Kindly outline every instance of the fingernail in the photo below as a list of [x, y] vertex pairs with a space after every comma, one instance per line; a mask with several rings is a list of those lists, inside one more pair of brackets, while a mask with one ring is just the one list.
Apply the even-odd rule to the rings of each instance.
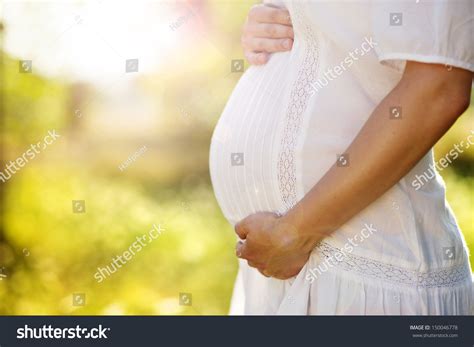
[[290, 49], [291, 45], [291, 40], [284, 40], [283, 45], [284, 48], [286, 49]]

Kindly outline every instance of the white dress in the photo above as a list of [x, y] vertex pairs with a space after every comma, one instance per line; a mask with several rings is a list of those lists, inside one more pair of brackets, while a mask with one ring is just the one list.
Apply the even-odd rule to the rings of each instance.
[[[474, 61], [472, 45], [473, 19], [473, 1], [418, 1], [285, 1], [294, 25], [295, 41], [292, 51], [274, 54], [265, 66], [251, 66], [243, 75], [232, 94], [214, 132], [210, 154], [210, 170], [216, 197], [225, 216], [232, 225], [251, 214], [260, 211], [285, 212], [306, 194], [345, 151], [375, 108], [400, 80], [406, 60], [443, 64], [474, 71]], [[454, 216], [445, 199], [445, 187], [442, 179], [437, 173], [429, 177], [434, 160], [431, 151], [411, 171], [386, 193], [323, 241], [313, 252], [307, 264], [296, 277], [285, 281], [265, 277], [241, 260], [231, 307], [231, 314], [272, 314], [439, 315], [471, 314], [473, 306], [472, 281], [466, 246]], [[387, 112], [387, 117], [403, 117], [403, 111], [395, 106]]]

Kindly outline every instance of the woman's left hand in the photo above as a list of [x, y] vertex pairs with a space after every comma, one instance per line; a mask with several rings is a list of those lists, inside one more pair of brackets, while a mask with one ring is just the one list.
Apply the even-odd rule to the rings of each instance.
[[249, 216], [242, 220], [235, 227], [235, 231], [242, 241], [237, 242], [236, 253], [239, 258], [246, 259], [251, 267], [257, 268], [264, 276], [280, 279], [287, 279], [297, 275], [308, 260], [311, 251], [304, 250], [304, 243], [297, 234], [297, 230], [289, 224], [285, 224], [281, 217], [273, 213], [267, 212], [260, 212]]

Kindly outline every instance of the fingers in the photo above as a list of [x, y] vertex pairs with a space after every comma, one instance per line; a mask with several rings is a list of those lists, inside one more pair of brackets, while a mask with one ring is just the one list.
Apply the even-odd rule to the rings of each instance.
[[294, 32], [292, 27], [272, 22], [268, 23], [260, 23], [255, 21], [249, 20], [243, 28], [242, 41], [242, 45], [245, 51], [252, 55], [251, 53], [257, 54], [256, 59], [260, 52], [273, 52], [286, 51], [291, 49], [293, 44]]
[[266, 273], [262, 265], [254, 260], [248, 259], [247, 248], [244, 241], [239, 241], [236, 246], [236, 256], [242, 259], [246, 259], [249, 266], [258, 270], [262, 275], [266, 277], [270, 277], [270, 275]]
[[238, 241], [236, 247], [236, 256], [239, 258], [244, 259], [250, 261], [255, 261], [254, 257], [253, 256], [253, 252], [249, 249], [249, 245], [247, 241]]
[[245, 51], [244, 53], [245, 57], [250, 64], [255, 65], [260, 65], [265, 64], [267, 63], [269, 58], [269, 54], [265, 52], [257, 52]]
[[242, 37], [242, 44], [245, 56], [249, 63], [255, 65], [261, 65], [266, 63], [269, 59], [269, 53], [287, 51], [291, 50], [293, 45], [294, 33], [291, 22], [291, 18], [289, 12], [285, 9], [261, 4], [255, 6], [250, 10], [247, 21], [243, 28]]
[[265, 38], [275, 38], [273, 39], [282, 38], [289, 38], [294, 39], [294, 32], [292, 27], [284, 25], [269, 23], [259, 23], [249, 22], [244, 26], [244, 31], [247, 35], [256, 37]]
[[247, 260], [249, 266], [262, 270], [264, 266], [262, 262], [255, 256], [255, 252], [251, 250], [249, 246], [246, 241], [239, 241], [236, 246], [236, 255], [238, 258]]
[[253, 6], [249, 12], [248, 18], [250, 22], [251, 21], [262, 23], [270, 23], [286, 25], [291, 25], [291, 18], [289, 12], [285, 9], [274, 7], [267, 6], [262, 4]]
[[236, 256], [239, 258], [243, 258], [243, 248], [244, 242], [242, 241], [238, 241], [236, 245]]
[[242, 45], [246, 51], [255, 52], [266, 52], [270, 53], [275, 52], [287, 51], [291, 49], [293, 44], [293, 39], [270, 39], [254, 37], [242, 37]]

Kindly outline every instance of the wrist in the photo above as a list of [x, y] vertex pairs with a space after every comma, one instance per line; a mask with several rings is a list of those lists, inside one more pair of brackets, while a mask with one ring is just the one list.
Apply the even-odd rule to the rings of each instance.
[[294, 208], [286, 213], [280, 217], [278, 222], [280, 226], [284, 232], [286, 237], [291, 240], [295, 247], [305, 253], [310, 253], [321, 239], [323, 238], [320, 233], [317, 232], [316, 228], [308, 228], [306, 221], [304, 220], [304, 216], [300, 213]]

